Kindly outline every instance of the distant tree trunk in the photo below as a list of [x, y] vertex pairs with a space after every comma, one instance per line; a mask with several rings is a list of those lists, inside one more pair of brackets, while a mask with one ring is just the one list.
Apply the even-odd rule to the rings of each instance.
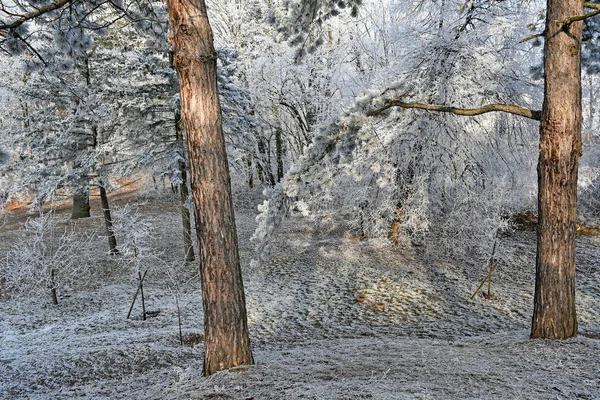
[[253, 157], [250, 155], [247, 156], [248, 177], [248, 185], [251, 190], [254, 186], [253, 175], [253, 170], [252, 163]]
[[[182, 218], [185, 262], [191, 262], [195, 260], [195, 256], [193, 248], [193, 243], [191, 233], [191, 218], [190, 211], [186, 205], [189, 194], [187, 183], [187, 168], [185, 160], [180, 160], [179, 167], [181, 178], [181, 182], [179, 190], [180, 194], [180, 206]], [[176, 139], [181, 145], [181, 151], [183, 152], [184, 145], [183, 140], [183, 131], [181, 123], [181, 116], [180, 112], [175, 112], [175, 117]]]
[[51, 294], [52, 304], [56, 305], [58, 304], [57, 289], [55, 285], [55, 275], [56, 269], [52, 268], [50, 270], [50, 274]]
[[270, 151], [263, 138], [259, 137], [257, 142], [260, 158], [259, 156], [259, 161], [257, 164], [257, 168], [260, 167], [259, 172], [260, 177], [262, 182], [269, 182], [273, 186], [275, 182], [274, 176], [273, 176], [270, 163]]
[[538, 173], [538, 210], [539, 216], [535, 290], [531, 337], [557, 339], [577, 336], [577, 324], [575, 304], [575, 239], [577, 208], [577, 189], [578, 163], [582, 152], [581, 125], [582, 120], [581, 97], [581, 45], [582, 23], [577, 21], [569, 25], [561, 25], [555, 21], [584, 14], [582, 0], [548, 0], [547, 9], [544, 58], [545, 80], [545, 93], [541, 119]]
[[261, 147], [262, 139], [258, 138], [258, 142], [259, 153], [257, 157], [255, 153], [253, 158], [256, 166], [257, 174], [258, 179], [261, 183], [266, 181], [266, 172], [264, 167], [263, 166], [263, 152], [261, 151]]
[[199, 246], [204, 314], [205, 343], [204, 374], [209, 375], [216, 371], [253, 363], [248, 331], [245, 298], [239, 258], [228, 164], [222, 127], [216, 76], [216, 55], [204, 0], [167, 0], [170, 20], [169, 38], [174, 50], [174, 59], [179, 79], [183, 121], [186, 131], [192, 193], [195, 206], [196, 228]]
[[592, 145], [592, 140], [594, 133], [594, 123], [596, 107], [595, 89], [594, 78], [592, 74], [589, 78], [590, 101], [589, 108], [589, 124], [588, 128], [587, 141], [590, 146]]
[[89, 189], [87, 186], [82, 185], [75, 188], [73, 192], [72, 211], [71, 219], [77, 219], [90, 217]]
[[278, 124], [275, 131], [276, 152], [277, 172], [277, 182], [281, 182], [284, 174], [283, 157], [282, 129]]
[[105, 224], [107, 239], [108, 237], [109, 250], [110, 254], [114, 255], [119, 253], [117, 246], [116, 238], [112, 226], [113, 226], [111, 214], [106, 190], [103, 182], [101, 180], [99, 183], [99, 187], [101, 202]]
[[[73, 193], [73, 205], [71, 218], [74, 219], [85, 218], [90, 217], [89, 190], [87, 182], [83, 183], [84, 179], [79, 177], [78, 185]], [[82, 72], [87, 86], [91, 86], [91, 78], [89, 61], [89, 57], [85, 57], [79, 61], [82, 61]], [[92, 135], [95, 142], [97, 133], [96, 126], [92, 126]], [[88, 147], [77, 142], [77, 150], [81, 150], [82, 147]], [[76, 164], [75, 167], [76, 169], [80, 166]]]

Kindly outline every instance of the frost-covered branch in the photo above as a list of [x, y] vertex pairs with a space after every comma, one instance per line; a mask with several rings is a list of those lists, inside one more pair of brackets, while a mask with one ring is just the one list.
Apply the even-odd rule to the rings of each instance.
[[33, 11], [29, 13], [21, 15], [18, 19], [10, 23], [4, 23], [0, 24], [0, 30], [4, 30], [13, 29], [18, 27], [27, 21], [32, 20], [42, 15], [55, 10], [59, 9], [68, 4], [72, 2], [78, 0], [60, 0], [43, 7], [37, 8]]
[[452, 114], [466, 116], [474, 116], [492, 112], [504, 112], [520, 116], [539, 121], [541, 117], [541, 111], [528, 109], [517, 105], [509, 104], [491, 104], [476, 108], [467, 109], [448, 106], [434, 105], [419, 103], [408, 103], [397, 100], [390, 100], [382, 107], [374, 110], [367, 113], [368, 116], [376, 116], [388, 109], [394, 107], [421, 109], [430, 111], [451, 113]]
[[66, 288], [84, 285], [94, 269], [89, 251], [96, 234], [91, 232], [87, 234], [77, 230], [74, 224], [64, 228], [52, 212], [43, 214], [36, 218], [29, 218], [24, 227], [19, 233], [19, 238], [6, 254], [6, 260], [0, 260], [0, 276], [9, 292], [14, 295], [29, 295], [37, 292], [46, 294], [50, 291], [54, 305], [58, 302], [56, 290]]

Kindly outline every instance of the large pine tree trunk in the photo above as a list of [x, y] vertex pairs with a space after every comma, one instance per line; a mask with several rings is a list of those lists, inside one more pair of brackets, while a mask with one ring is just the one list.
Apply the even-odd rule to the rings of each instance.
[[581, 44], [582, 22], [576, 22], [567, 27], [555, 22], [583, 14], [582, 0], [547, 0], [546, 39], [544, 57], [545, 79], [545, 94], [541, 121], [538, 172], [538, 211], [539, 215], [534, 308], [531, 338], [565, 338], [577, 336], [577, 325], [575, 303], [575, 237], [577, 209], [577, 187], [578, 165], [581, 154], [581, 124], [582, 120], [581, 99]]
[[205, 337], [204, 375], [209, 375], [216, 371], [240, 365], [253, 363], [249, 340], [244, 292], [238, 250], [228, 165], [221, 122], [221, 113], [217, 91], [216, 70], [216, 55], [204, 0], [167, 0], [170, 22], [169, 37], [174, 50], [174, 59], [179, 79], [183, 123], [187, 133], [187, 143], [192, 194], [195, 206], [195, 213], [201, 271]]
[[75, 188], [72, 195], [73, 199], [72, 206], [72, 212], [71, 219], [77, 219], [90, 217], [89, 189], [87, 186], [82, 185]]

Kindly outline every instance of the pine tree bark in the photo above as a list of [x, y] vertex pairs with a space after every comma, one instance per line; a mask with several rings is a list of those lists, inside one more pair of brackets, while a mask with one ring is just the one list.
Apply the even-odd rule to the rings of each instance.
[[183, 123], [186, 130], [191, 185], [194, 202], [201, 272], [205, 338], [204, 375], [210, 375], [216, 371], [254, 362], [250, 348], [245, 300], [238, 250], [228, 165], [225, 149], [216, 79], [216, 55], [213, 45], [213, 39], [204, 0], [167, 0], [170, 22], [169, 38], [174, 50], [174, 60], [179, 79]]
[[548, 0], [547, 9], [544, 58], [545, 78], [545, 93], [541, 119], [538, 171], [538, 211], [539, 215], [534, 310], [531, 333], [532, 338], [562, 339], [578, 335], [575, 302], [575, 239], [577, 208], [577, 189], [578, 163], [582, 153], [581, 126], [582, 120], [581, 97], [581, 45], [582, 21], [566, 25], [555, 22], [583, 14], [583, 4], [581, 0]]
[[[180, 194], [180, 206], [182, 218], [184, 248], [185, 262], [189, 263], [195, 260], [195, 257], [191, 233], [191, 216], [190, 211], [186, 205], [189, 194], [187, 183], [187, 166], [185, 160], [180, 160], [179, 167], [181, 178], [181, 183], [179, 188]], [[180, 112], [175, 112], [175, 118], [176, 138], [177, 142], [181, 144], [181, 148], [183, 152], [184, 141], [181, 117]]]
[[72, 195], [73, 199], [72, 203], [72, 212], [71, 219], [77, 219], [90, 217], [89, 190], [87, 186], [77, 186]]

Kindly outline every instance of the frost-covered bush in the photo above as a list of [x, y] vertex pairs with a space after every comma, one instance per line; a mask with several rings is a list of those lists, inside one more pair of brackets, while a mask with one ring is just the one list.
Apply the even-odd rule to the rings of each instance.
[[161, 253], [152, 243], [152, 241], [156, 234], [156, 229], [151, 218], [143, 215], [136, 207], [128, 204], [122, 207], [117, 207], [112, 210], [113, 224], [113, 231], [117, 237], [118, 246], [117, 247], [124, 265], [132, 271], [136, 278], [153, 264]]
[[7, 253], [0, 272], [2, 281], [8, 292], [14, 295], [38, 295], [42, 296], [51, 295], [53, 302], [57, 301], [56, 293], [58, 289], [69, 289], [85, 285], [91, 276], [92, 269], [91, 256], [89, 247], [93, 235], [77, 232], [74, 225], [67, 223], [66, 225], [59, 222], [52, 212], [48, 212], [37, 217], [30, 217], [18, 235], [18, 239]]
[[179, 285], [193, 278], [196, 274], [190, 276], [191, 271], [187, 263], [183, 263], [162, 257], [165, 252], [156, 242], [157, 232], [158, 227], [155, 219], [142, 214], [137, 205], [127, 205], [113, 209], [113, 229], [118, 238], [120, 259], [124, 267], [130, 271], [131, 275], [137, 282], [137, 288], [127, 316], [129, 319], [137, 299], [141, 297], [142, 313], [142, 318], [146, 320], [146, 297], [144, 293], [145, 282], [150, 279], [154, 282], [159, 282], [167, 286], [175, 298], [179, 310]]

